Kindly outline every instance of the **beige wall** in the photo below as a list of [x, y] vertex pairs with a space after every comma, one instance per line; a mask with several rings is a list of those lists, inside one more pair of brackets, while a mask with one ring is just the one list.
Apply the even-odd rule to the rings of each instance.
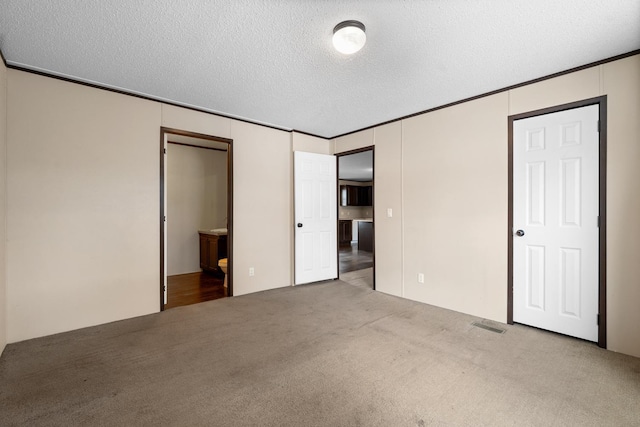
[[610, 349], [640, 357], [640, 333], [638, 327], [640, 323], [640, 180], [640, 54], [636, 56], [603, 65], [602, 68], [604, 93], [608, 94], [607, 201], [607, 292], [608, 345]]
[[227, 152], [196, 147], [168, 144], [166, 160], [167, 164], [166, 186], [167, 198], [167, 276], [197, 272], [201, 271], [199, 260], [199, 229], [227, 228]]
[[[374, 128], [374, 179], [375, 263], [375, 278], [376, 290], [396, 296], [403, 296], [402, 289], [403, 277], [403, 229], [402, 220], [403, 216], [402, 179], [402, 122], [392, 123]], [[392, 210], [391, 217], [387, 217], [387, 208]]]
[[[350, 135], [334, 140], [337, 153], [375, 144], [376, 287], [381, 291], [499, 321], [506, 322], [507, 275], [507, 117], [511, 115], [604, 95], [608, 95], [607, 268], [607, 292], [608, 349], [640, 357], [640, 337], [635, 326], [640, 323], [640, 311], [636, 308], [640, 297], [640, 265], [637, 261], [640, 245], [640, 167], [640, 55], [631, 57], [418, 116]], [[425, 285], [416, 283], [419, 272], [425, 273]], [[393, 218], [385, 218], [388, 207], [395, 209]]]
[[[7, 321], [8, 343], [159, 311], [159, 139], [161, 126], [233, 139], [234, 163], [234, 295], [291, 285], [292, 258], [291, 221], [291, 137], [289, 132], [280, 131], [14, 70], [8, 70], [7, 204]], [[248, 267], [255, 267], [255, 276], [248, 277]]]
[[[234, 295], [238, 295], [292, 285], [291, 274], [293, 267], [293, 250], [292, 243], [293, 214], [291, 204], [293, 196], [291, 183], [292, 175], [291, 139], [289, 133], [236, 121], [232, 122], [232, 136], [234, 144]], [[250, 267], [255, 268], [255, 276], [249, 277], [248, 272]]]
[[[291, 133], [172, 106], [162, 105], [162, 126], [232, 139], [233, 168], [233, 291], [236, 296], [258, 291], [292, 285], [291, 276], [293, 257], [291, 229], [292, 219], [292, 176]], [[251, 266], [256, 274], [251, 277], [247, 274]]]
[[186, 130], [211, 136], [215, 136], [225, 138], [231, 138], [231, 124], [232, 120], [227, 118], [199, 112], [188, 109], [170, 105], [162, 104], [162, 126], [169, 128], [181, 130]]
[[3, 61], [0, 60], [0, 353], [1, 355], [7, 342], [7, 316], [6, 312], [7, 308], [6, 289], [6, 166], [7, 108], [7, 70]]
[[[382, 291], [500, 321], [506, 321], [507, 119], [509, 115], [606, 94], [608, 98], [608, 327], [609, 349], [640, 357], [640, 338], [635, 327], [640, 321], [639, 300], [640, 207], [639, 174], [640, 55], [342, 137], [329, 142], [162, 104], [67, 83], [14, 70], [8, 70], [7, 175], [7, 327], [9, 342], [158, 311], [159, 256], [158, 207], [159, 172], [158, 143], [160, 125], [233, 139], [234, 169], [234, 286], [236, 295], [292, 284], [293, 267], [292, 206], [292, 154], [294, 150], [338, 153], [375, 144], [376, 285]], [[416, 274], [423, 271], [427, 283], [418, 286]], [[248, 277], [248, 267], [255, 267], [255, 277]], [[386, 208], [393, 208], [393, 217], [386, 218]]]
[[8, 341], [13, 342], [30, 338], [155, 312], [159, 310], [159, 148], [160, 104], [153, 102], [14, 70], [8, 70], [7, 229]]
[[[402, 121], [403, 161], [402, 165], [404, 230], [404, 297], [494, 320], [505, 321], [507, 292], [506, 282], [507, 254], [506, 224], [507, 220], [507, 126], [507, 93], [502, 93]], [[425, 284], [419, 284], [416, 277], [420, 273], [425, 274]]]
[[369, 129], [358, 132], [342, 137], [338, 138], [334, 140], [335, 147], [334, 148], [334, 153], [337, 154], [357, 149], [374, 145], [374, 129]]
[[320, 154], [326, 154], [330, 155], [333, 154], [333, 141], [296, 132], [292, 132], [292, 151], [299, 151]]

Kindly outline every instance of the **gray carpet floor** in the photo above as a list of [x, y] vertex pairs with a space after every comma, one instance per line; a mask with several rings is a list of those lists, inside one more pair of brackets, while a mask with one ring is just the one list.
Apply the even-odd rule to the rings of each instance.
[[[178, 308], [156, 314], [8, 345], [0, 360], [0, 425], [93, 425], [118, 426], [151, 425], [196, 426], [422, 426], [430, 425], [495, 426], [623, 426], [640, 425], [640, 359], [602, 350], [594, 344], [522, 326], [501, 325], [451, 311], [374, 292], [366, 287], [335, 281], [269, 291]], [[507, 329], [503, 335], [471, 325], [475, 321]]]

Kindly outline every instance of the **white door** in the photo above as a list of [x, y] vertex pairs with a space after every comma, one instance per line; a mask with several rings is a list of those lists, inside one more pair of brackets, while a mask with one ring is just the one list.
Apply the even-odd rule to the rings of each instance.
[[337, 278], [337, 199], [336, 156], [302, 152], [295, 151], [294, 157], [295, 251], [295, 284], [301, 284]]
[[598, 266], [599, 164], [598, 105], [593, 105], [514, 121], [513, 128], [513, 321], [592, 341], [598, 341]]

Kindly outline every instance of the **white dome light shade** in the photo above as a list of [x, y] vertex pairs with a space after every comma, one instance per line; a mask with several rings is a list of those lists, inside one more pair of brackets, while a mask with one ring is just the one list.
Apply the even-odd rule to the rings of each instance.
[[345, 54], [352, 54], [360, 50], [365, 44], [366, 40], [365, 27], [361, 22], [351, 20], [342, 22], [335, 27], [333, 31], [334, 32], [332, 40], [335, 48], [338, 52]]

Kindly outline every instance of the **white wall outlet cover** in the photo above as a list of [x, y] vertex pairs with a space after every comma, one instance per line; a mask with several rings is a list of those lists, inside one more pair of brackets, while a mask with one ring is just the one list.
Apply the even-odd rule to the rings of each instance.
[[387, 211], [387, 217], [391, 218], [393, 215], [392, 208], [388, 208]]
[[424, 283], [424, 274], [422, 273], [418, 273], [418, 283]]

